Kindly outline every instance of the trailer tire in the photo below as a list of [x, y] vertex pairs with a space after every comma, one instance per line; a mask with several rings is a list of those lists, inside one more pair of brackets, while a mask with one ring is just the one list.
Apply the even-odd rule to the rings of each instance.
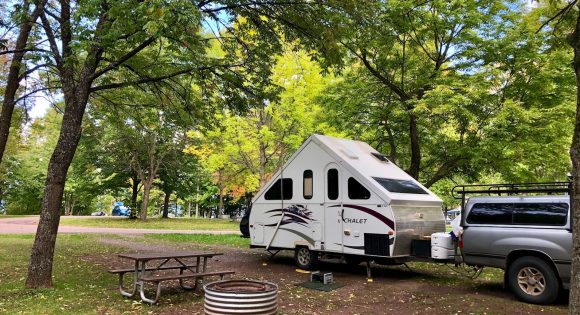
[[301, 269], [308, 270], [312, 268], [317, 264], [318, 260], [318, 253], [312, 251], [307, 247], [298, 247], [295, 249], [295, 253], [294, 257], [296, 265]]
[[550, 304], [558, 297], [560, 285], [556, 274], [549, 264], [545, 261], [537, 257], [529, 256], [525, 256], [516, 260], [509, 266], [508, 273], [508, 283], [510, 288], [519, 300], [529, 303], [536, 304]]

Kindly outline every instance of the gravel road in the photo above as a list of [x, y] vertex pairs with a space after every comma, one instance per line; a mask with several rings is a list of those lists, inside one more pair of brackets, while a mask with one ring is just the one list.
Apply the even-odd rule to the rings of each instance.
[[[224, 230], [220, 231], [208, 230], [175, 230], [153, 229], [112, 228], [98, 227], [88, 227], [70, 226], [65, 224], [61, 221], [58, 232], [61, 233], [97, 233], [101, 234], [105, 233], [112, 234], [239, 234], [240, 232], [236, 230]], [[25, 216], [27, 217], [15, 218], [8, 218], [0, 219], [0, 234], [35, 234], [37, 229], [39, 218], [38, 216]], [[98, 218], [90, 218], [93, 219], [98, 220]]]

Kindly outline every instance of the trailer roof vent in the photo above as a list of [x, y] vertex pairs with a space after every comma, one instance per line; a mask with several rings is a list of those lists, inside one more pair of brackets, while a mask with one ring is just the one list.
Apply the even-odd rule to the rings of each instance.
[[371, 154], [377, 158], [379, 160], [383, 162], [388, 162], [386, 163], [390, 162], [386, 156], [386, 155], [378, 153], [379, 152], [372, 152]]

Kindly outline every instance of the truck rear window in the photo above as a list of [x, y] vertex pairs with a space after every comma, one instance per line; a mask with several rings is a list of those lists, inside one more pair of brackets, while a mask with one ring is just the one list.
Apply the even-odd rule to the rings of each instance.
[[512, 220], [513, 204], [509, 203], [477, 203], [472, 206], [471, 210], [468, 215], [467, 219], [467, 223], [476, 224], [511, 224]]
[[513, 224], [530, 225], [540, 225], [561, 226], [566, 224], [568, 209], [568, 204], [562, 203], [516, 203], [514, 206]]
[[558, 226], [562, 226], [566, 224], [568, 211], [568, 204], [564, 203], [475, 203], [472, 207], [467, 217], [467, 223], [474, 224], [520, 225]]
[[390, 179], [386, 178], [372, 177], [376, 181], [388, 191], [395, 193], [418, 194], [428, 194], [427, 192], [414, 182], [410, 180], [406, 180]]

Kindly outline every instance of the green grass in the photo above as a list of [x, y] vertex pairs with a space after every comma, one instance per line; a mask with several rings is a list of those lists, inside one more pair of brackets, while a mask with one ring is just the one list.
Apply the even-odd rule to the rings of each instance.
[[211, 235], [209, 234], [149, 234], [144, 237], [153, 239], [181, 243], [192, 243], [208, 245], [224, 245], [231, 246], [239, 248], [248, 248], [250, 244], [250, 238], [243, 238], [236, 234]]
[[0, 313], [15, 314], [69, 314], [110, 313], [115, 314], [131, 312], [138, 313], [144, 307], [140, 304], [134, 304], [132, 300], [127, 300], [121, 297], [116, 290], [117, 278], [107, 273], [107, 266], [91, 262], [97, 257], [96, 261], [107, 261], [117, 249], [113, 247], [106, 247], [99, 244], [94, 235], [62, 235], [58, 237], [53, 270], [54, 289], [31, 290], [24, 287], [33, 235], [0, 235], [2, 242], [0, 246], [0, 299]]
[[[117, 276], [109, 274], [107, 270], [119, 263], [114, 259], [116, 253], [127, 251], [127, 249], [101, 244], [97, 238], [107, 236], [84, 234], [58, 235], [53, 271], [54, 289], [30, 290], [24, 287], [30, 255], [30, 249], [34, 240], [34, 234], [18, 235], [0, 235], [1, 241], [0, 246], [0, 314], [145, 314], [165, 311], [171, 313], [173, 305], [194, 310], [201, 309], [202, 300], [198, 292], [179, 292], [179, 294], [165, 294], [160, 305], [150, 306], [140, 303], [138, 299], [125, 299], [117, 291]], [[180, 243], [193, 243], [242, 247], [248, 247], [249, 239], [241, 238], [237, 235], [177, 235], [149, 235], [143, 240], [149, 243], [171, 242]]]
[[162, 302], [156, 306], [143, 305], [137, 298], [131, 299], [122, 297], [117, 289], [118, 277], [107, 272], [110, 267], [117, 266], [118, 262], [113, 260], [116, 253], [127, 251], [127, 249], [102, 244], [98, 241], [98, 237], [111, 237], [106, 236], [79, 234], [58, 236], [53, 271], [54, 288], [50, 289], [31, 290], [24, 287], [32, 243], [34, 239], [33, 235], [0, 235], [2, 242], [0, 246], [0, 314], [148, 314], [160, 312], [179, 313], [179, 310], [173, 310], [174, 305], [184, 309], [201, 310], [202, 299], [198, 292], [185, 292], [181, 291], [177, 294], [166, 294], [162, 296]]
[[66, 225], [92, 227], [125, 228], [146, 229], [188, 230], [239, 230], [239, 223], [230, 220], [214, 219], [177, 218], [169, 218], [165, 219], [155, 218], [150, 218], [144, 221], [137, 219], [133, 220], [126, 218], [94, 217], [79, 218], [77, 217], [71, 218], [62, 216], [61, 219], [61, 224]]

